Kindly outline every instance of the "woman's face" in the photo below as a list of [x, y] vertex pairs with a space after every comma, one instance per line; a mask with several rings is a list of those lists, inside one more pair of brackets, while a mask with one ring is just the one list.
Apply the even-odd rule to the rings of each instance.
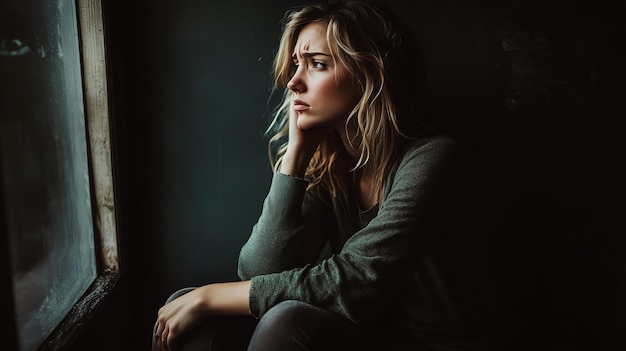
[[320, 23], [310, 23], [301, 30], [294, 48], [292, 57], [296, 66], [296, 71], [287, 86], [293, 93], [292, 108], [297, 115], [297, 124], [300, 129], [305, 130], [313, 128], [326, 127], [338, 128], [343, 125], [348, 115], [357, 103], [361, 95], [359, 86], [354, 78], [342, 67], [337, 65], [330, 54], [329, 47], [326, 38], [326, 27]]

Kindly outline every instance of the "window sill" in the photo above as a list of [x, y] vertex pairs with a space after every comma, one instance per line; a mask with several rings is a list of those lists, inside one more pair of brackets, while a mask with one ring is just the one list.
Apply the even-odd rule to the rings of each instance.
[[106, 272], [98, 277], [97, 277], [78, 302], [72, 308], [68, 314], [58, 326], [53, 331], [43, 344], [40, 346], [39, 350], [60, 350], [71, 343], [80, 333], [91, 319], [97, 309], [106, 299], [113, 290], [120, 276], [120, 272]]

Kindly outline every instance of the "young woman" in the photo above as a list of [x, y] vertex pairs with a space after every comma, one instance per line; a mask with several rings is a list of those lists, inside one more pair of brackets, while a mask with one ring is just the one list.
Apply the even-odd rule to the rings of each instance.
[[[275, 173], [259, 219], [240, 254], [238, 271], [242, 281], [212, 284], [183, 290], [173, 295], [158, 312], [153, 348], [171, 350], [198, 342], [206, 349], [215, 349], [230, 336], [250, 350], [485, 350], [491, 317], [490, 285], [484, 268], [485, 246], [471, 231], [465, 194], [467, 174], [456, 142], [444, 135], [438, 135], [419, 122], [418, 95], [419, 78], [415, 69], [419, 62], [408, 36], [391, 12], [367, 2], [345, 1], [297, 8], [288, 14], [274, 65], [276, 86], [286, 88], [271, 129], [277, 133], [269, 141]], [[231, 319], [228, 315], [249, 316]]]

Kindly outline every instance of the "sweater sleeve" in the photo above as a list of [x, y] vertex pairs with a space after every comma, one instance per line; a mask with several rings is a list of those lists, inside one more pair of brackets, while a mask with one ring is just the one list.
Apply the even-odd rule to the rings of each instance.
[[329, 210], [318, 197], [305, 193], [308, 182], [279, 173], [275, 173], [259, 219], [253, 228], [249, 238], [240, 251], [238, 266], [238, 274], [241, 279], [246, 280], [258, 275], [279, 272], [298, 267], [302, 267], [317, 260], [324, 245], [327, 240], [326, 234], [328, 225], [330, 219]]
[[303, 301], [337, 313], [355, 322], [367, 322], [378, 318], [385, 312], [405, 282], [411, 277], [416, 260], [415, 255], [420, 255], [432, 228], [429, 211], [441, 184], [441, 178], [451, 161], [456, 146], [451, 139], [439, 138], [409, 149], [400, 162], [394, 175], [390, 177], [384, 201], [376, 217], [347, 241], [340, 252], [317, 264], [259, 276], [252, 278], [250, 293], [251, 312], [260, 318], [269, 308], [282, 301], [292, 299]]

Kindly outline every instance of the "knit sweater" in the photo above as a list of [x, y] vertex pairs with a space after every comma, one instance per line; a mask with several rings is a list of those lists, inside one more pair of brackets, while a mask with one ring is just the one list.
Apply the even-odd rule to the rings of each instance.
[[[436, 349], [451, 346], [470, 349], [478, 340], [491, 315], [493, 298], [488, 274], [486, 238], [475, 227], [478, 217], [471, 200], [468, 168], [456, 142], [444, 135], [416, 140], [408, 146], [387, 180], [381, 205], [365, 210], [360, 209], [356, 200], [345, 206], [329, 196], [306, 191], [308, 182], [275, 172], [260, 216], [240, 253], [238, 271], [240, 279], [251, 280], [249, 304], [253, 315], [260, 317], [274, 305], [285, 300], [300, 300], [336, 313], [365, 327], [388, 331]], [[326, 258], [319, 256], [326, 244], [332, 253]]]

